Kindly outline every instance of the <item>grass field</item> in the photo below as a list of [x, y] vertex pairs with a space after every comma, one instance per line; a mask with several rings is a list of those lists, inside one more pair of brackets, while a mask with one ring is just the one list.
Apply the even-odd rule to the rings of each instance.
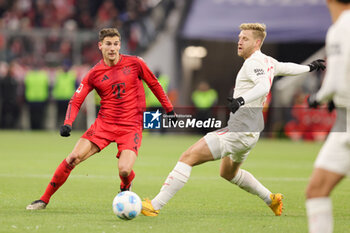
[[[119, 183], [117, 176], [116, 145], [112, 144], [103, 151], [75, 168], [68, 180], [53, 197], [46, 210], [34, 212], [24, 210], [25, 206], [41, 196], [57, 166], [72, 149], [81, 132], [74, 132], [70, 138], [62, 138], [55, 132], [32, 132], [0, 131], [0, 232], [8, 233], [15, 232], [66, 232], [83, 233], [136, 232], [252, 232], [256, 233], [273, 232], [283, 233], [288, 232], [307, 232], [307, 223], [304, 204], [304, 190], [311, 172], [313, 162], [322, 144], [318, 143], [294, 142], [283, 140], [260, 140], [243, 167], [252, 173], [273, 192], [282, 192], [285, 196], [285, 211], [281, 217], [274, 216], [270, 209], [257, 197], [247, 193], [219, 177], [219, 161], [208, 163], [194, 168], [189, 181], [185, 186], [162, 210], [159, 216], [155, 218], [141, 216], [131, 221], [121, 221], [112, 213], [112, 200], [118, 191]], [[200, 136], [175, 136], [144, 135], [139, 157], [134, 168], [136, 175], [133, 190], [142, 197], [154, 197], [158, 192], [165, 178], [175, 165], [179, 156], [186, 148], [197, 140]], [[350, 232], [350, 206], [348, 202], [350, 190], [349, 180], [344, 180], [332, 195], [335, 219], [335, 232]]]

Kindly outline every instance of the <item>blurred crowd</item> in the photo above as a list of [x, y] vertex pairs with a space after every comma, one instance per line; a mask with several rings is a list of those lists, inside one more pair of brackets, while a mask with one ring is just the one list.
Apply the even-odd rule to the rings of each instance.
[[[55, 105], [54, 112], [57, 114], [53, 117], [57, 127], [63, 123], [67, 106], [70, 99], [73, 95], [78, 85], [83, 77], [91, 67], [87, 65], [73, 66], [69, 60], [66, 60], [58, 67], [51, 68], [46, 66], [41, 66], [37, 64], [30, 67], [23, 67], [15, 61], [10, 63], [0, 62], [0, 128], [7, 129], [23, 129], [27, 128], [34, 129], [47, 129], [47, 121], [53, 119], [48, 119], [47, 109], [50, 103]], [[27, 117], [28, 124], [26, 127], [23, 123], [23, 117]]]
[[12, 1], [4, 0], [0, 0], [0, 27], [12, 30], [26, 30], [29, 28], [71, 28], [90, 29], [114, 26], [121, 28], [123, 24], [129, 23], [135, 21], [149, 12], [155, 5], [159, 1], [141, 0], [106, 0], [102, 1], [84, 0], [16, 0]]
[[174, 1], [166, 0], [105, 0], [101, 1], [85, 0], [16, 0], [12, 1], [4, 0], [0, 0], [0, 52], [0, 59], [9, 62], [16, 60], [25, 65], [32, 65], [32, 61], [35, 59], [48, 65], [59, 65], [63, 60], [68, 59], [72, 60], [75, 64], [87, 63], [92, 65], [101, 58], [96, 46], [97, 42], [97, 34], [100, 29], [104, 27], [116, 27], [120, 30], [122, 37], [122, 51], [133, 54], [137, 54], [139, 50], [146, 47], [154, 37], [159, 26], [159, 22], [151, 19], [150, 14], [157, 6], [162, 5], [163, 17], [159, 20], [164, 22], [164, 15], [171, 6]]
[[[174, 0], [104, 0], [100, 1], [88, 0], [0, 0], [0, 128], [23, 128], [40, 129], [45, 128], [45, 122], [46, 110], [50, 104], [55, 103], [57, 115], [57, 122], [61, 121], [69, 99], [73, 94], [77, 84], [92, 66], [102, 58], [97, 46], [98, 38], [98, 31], [105, 27], [117, 27], [122, 37], [121, 53], [138, 54], [150, 44], [161, 29], [167, 16], [174, 4]], [[29, 127], [23, 127], [23, 113], [30, 116]], [[62, 88], [65, 84], [69, 88]]]

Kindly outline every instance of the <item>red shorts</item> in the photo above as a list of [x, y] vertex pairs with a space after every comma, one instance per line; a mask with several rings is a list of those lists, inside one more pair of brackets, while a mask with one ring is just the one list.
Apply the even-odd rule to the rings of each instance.
[[117, 158], [119, 158], [121, 151], [128, 149], [134, 151], [137, 155], [139, 149], [141, 145], [142, 137], [142, 127], [134, 126], [124, 126], [103, 122], [101, 119], [97, 118], [95, 122], [90, 127], [81, 137], [87, 139], [92, 142], [98, 146], [101, 151], [112, 142], [117, 142], [118, 151]]

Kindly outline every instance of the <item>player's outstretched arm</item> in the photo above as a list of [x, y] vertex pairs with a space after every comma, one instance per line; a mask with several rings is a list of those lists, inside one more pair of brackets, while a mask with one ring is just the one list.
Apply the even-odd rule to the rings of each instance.
[[302, 65], [290, 62], [278, 62], [277, 60], [273, 60], [275, 64], [276, 71], [275, 72], [275, 76], [292, 76], [299, 75], [305, 73], [315, 71], [324, 70], [327, 68], [324, 64], [325, 61], [321, 59], [317, 59], [306, 65]]

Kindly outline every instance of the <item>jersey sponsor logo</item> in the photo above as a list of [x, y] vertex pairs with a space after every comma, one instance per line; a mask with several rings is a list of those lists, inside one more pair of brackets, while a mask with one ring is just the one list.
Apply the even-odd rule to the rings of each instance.
[[161, 114], [158, 109], [157, 111], [145, 111], [143, 115], [143, 125], [144, 129], [160, 129], [161, 125], [161, 123], [160, 116], [163, 114]]
[[257, 69], [259, 68], [255, 69], [254, 68], [254, 73], [258, 76], [266, 74], [265, 73], [263, 69]]
[[83, 88], [84, 85], [82, 84], [80, 84], [79, 88], [75, 91], [78, 93], [80, 93]]
[[106, 75], [105, 74], [101, 81], [102, 82], [108, 80], [110, 78]]
[[113, 94], [117, 96], [116, 97], [117, 99], [121, 99], [123, 97], [120, 95], [125, 93], [125, 88], [126, 84], [124, 83], [116, 83], [118, 84], [113, 84], [112, 86]]
[[128, 75], [132, 72], [131, 71], [130, 67], [126, 66], [128, 67], [124, 67], [123, 69], [123, 73], [124, 75]]

